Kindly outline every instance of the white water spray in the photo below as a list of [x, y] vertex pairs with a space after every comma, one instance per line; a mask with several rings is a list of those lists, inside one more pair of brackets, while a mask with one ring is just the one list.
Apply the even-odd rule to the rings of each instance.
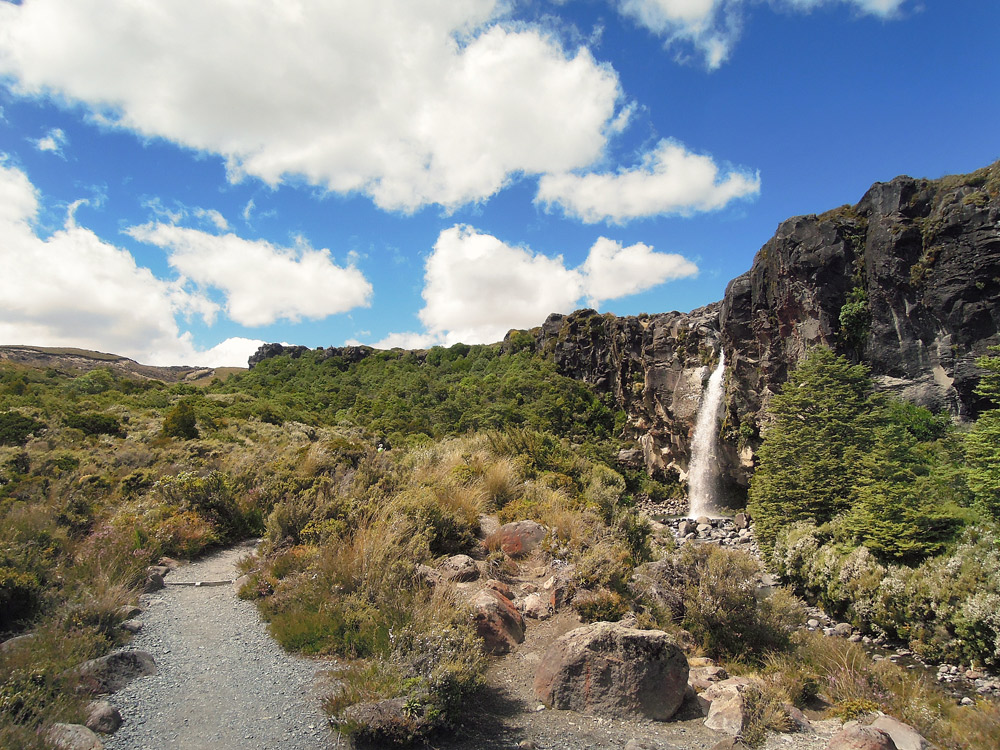
[[716, 454], [718, 439], [718, 419], [724, 393], [723, 382], [725, 361], [724, 352], [720, 351], [720, 357], [718, 365], [710, 377], [699, 408], [692, 444], [689, 474], [690, 519], [713, 515], [713, 495], [716, 489], [718, 460]]

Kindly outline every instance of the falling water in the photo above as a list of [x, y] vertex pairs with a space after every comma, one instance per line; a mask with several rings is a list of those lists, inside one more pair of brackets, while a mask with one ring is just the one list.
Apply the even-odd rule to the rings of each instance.
[[720, 349], [720, 357], [718, 365], [710, 377], [699, 410], [692, 442], [691, 459], [689, 474], [690, 518], [713, 515], [713, 498], [717, 477], [717, 461], [716, 451], [718, 439], [718, 419], [723, 396], [724, 354]]

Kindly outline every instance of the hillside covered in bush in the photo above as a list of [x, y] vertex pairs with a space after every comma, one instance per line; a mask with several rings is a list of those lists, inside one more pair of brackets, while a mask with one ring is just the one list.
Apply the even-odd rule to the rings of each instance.
[[[741, 552], [675, 543], [637, 510], [636, 502], [684, 495], [682, 484], [663, 484], [618, 463], [623, 416], [585, 384], [557, 374], [551, 362], [526, 350], [459, 346], [419, 353], [392, 351], [347, 362], [309, 352], [266, 359], [251, 370], [201, 387], [124, 376], [109, 370], [68, 371], [0, 364], [0, 590], [3, 634], [33, 633], [29, 642], [2, 652], [3, 746], [42, 747], [40, 728], [56, 720], [78, 720], [83, 707], [71, 666], [123, 644], [122, 606], [136, 599], [148, 566], [164, 556], [185, 558], [248, 537], [264, 538], [241, 594], [257, 601], [273, 635], [286, 649], [355, 659], [328, 706], [336, 716], [352, 703], [403, 696], [418, 722], [394, 739], [411, 739], [450, 724], [483, 682], [487, 663], [463, 602], [447, 587], [427, 587], [420, 568], [457, 553], [479, 554], [497, 579], [517, 568], [497, 546], [483, 545], [482, 519], [539, 521], [548, 528], [543, 554], [567, 563], [574, 606], [585, 621], [630, 619], [641, 627], [667, 629], [693, 649], [764, 678], [762, 701], [809, 702], [818, 691], [833, 702], [865, 700], [904, 716], [945, 747], [957, 747], [997, 725], [995, 707], [966, 708], [960, 723], [953, 707], [929, 693], [915, 709], [904, 706], [909, 682], [885, 663], [845, 693], [833, 686], [845, 655], [801, 633], [802, 605], [787, 591], [762, 600], [754, 595], [762, 564]], [[900, 638], [929, 656], [995, 666], [1000, 655], [1000, 626], [995, 617], [997, 444], [991, 409], [970, 429], [956, 429], [946, 418], [876, 394], [867, 372], [826, 350], [814, 351], [771, 404], [750, 499], [766, 563], [803, 595], [869, 632]], [[996, 374], [983, 380], [984, 395], [996, 398]], [[341, 725], [364, 736], [364, 726]]]

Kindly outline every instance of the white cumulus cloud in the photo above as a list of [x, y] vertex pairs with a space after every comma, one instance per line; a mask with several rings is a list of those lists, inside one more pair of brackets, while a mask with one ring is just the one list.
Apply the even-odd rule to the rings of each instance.
[[640, 243], [625, 247], [615, 241], [601, 236], [592, 247], [582, 268], [588, 305], [597, 309], [604, 300], [612, 300], [647, 290], [667, 281], [694, 276], [698, 271], [696, 264], [677, 254], [658, 253], [650, 246]]
[[569, 173], [546, 175], [540, 179], [536, 201], [550, 207], [559, 205], [566, 213], [589, 223], [604, 221], [621, 223], [637, 218], [659, 214], [689, 215], [695, 212], [719, 209], [734, 199], [755, 196], [760, 190], [760, 175], [733, 169], [720, 176], [719, 166], [709, 156], [694, 154], [675, 141], [663, 140], [654, 151], [647, 154], [641, 166], [612, 173], [573, 174]]
[[[741, 33], [745, 9], [750, 3], [746, 0], [616, 0], [620, 12], [664, 39], [666, 45], [672, 47], [690, 45], [703, 57], [706, 67], [711, 70], [717, 69], [728, 59]], [[845, 4], [853, 7], [859, 13], [888, 19], [896, 15], [907, 0], [769, 0], [772, 6], [807, 12], [823, 5]]]
[[245, 365], [247, 356], [261, 343], [231, 339], [205, 352], [194, 347], [190, 333], [180, 331], [176, 316], [200, 315], [209, 320], [215, 313], [215, 305], [204, 296], [184, 290], [181, 284], [156, 278], [148, 269], [138, 266], [129, 252], [101, 240], [92, 231], [76, 225], [70, 213], [63, 228], [42, 239], [32, 227], [39, 208], [37, 192], [24, 172], [0, 160], [0, 268], [0, 342], [44, 346], [70, 346], [113, 352], [150, 364]]
[[63, 154], [62, 148], [68, 143], [68, 139], [64, 131], [59, 128], [54, 128], [49, 130], [47, 134], [41, 138], [34, 141], [36, 149], [43, 152], [50, 152], [62, 156]]
[[610, 132], [621, 124], [619, 79], [612, 69], [597, 62], [585, 48], [570, 50], [540, 28], [503, 22], [508, 3], [497, 0], [243, 0], [239, 3], [182, 0], [160, 3], [107, 0], [35, 0], [18, 5], [0, 2], [0, 75], [9, 76], [24, 95], [54, 94], [86, 105], [104, 122], [225, 157], [234, 180], [246, 173], [275, 185], [293, 174], [335, 192], [363, 191], [382, 208], [409, 211], [433, 202], [450, 208], [490, 197], [514, 177], [580, 169], [602, 157]]
[[537, 326], [551, 312], [571, 309], [584, 293], [580, 274], [566, 267], [561, 256], [551, 258], [524, 248], [507, 245], [492, 235], [479, 233], [471, 227], [459, 225], [442, 231], [425, 266], [424, 307], [418, 316], [430, 334], [444, 337], [448, 343], [480, 343], [500, 340], [510, 328]]
[[339, 266], [333, 262], [328, 249], [315, 250], [303, 238], [293, 247], [280, 247], [263, 240], [248, 240], [231, 233], [216, 235], [196, 229], [161, 223], [130, 227], [126, 232], [136, 239], [168, 250], [168, 263], [187, 279], [205, 288], [211, 287], [222, 291], [226, 298], [226, 314], [235, 322], [248, 326], [268, 325], [282, 319], [295, 322], [305, 318], [315, 320], [370, 304], [372, 286], [355, 266]]
[[698, 270], [695, 264], [676, 254], [659, 253], [641, 242], [627, 247], [602, 236], [594, 243], [585, 262], [576, 269], [567, 267], [562, 256], [552, 258], [525, 247], [513, 246], [463, 224], [442, 231], [425, 265], [424, 307], [418, 315], [425, 331], [392, 334], [373, 345], [379, 348], [423, 348], [437, 344], [488, 343], [501, 340], [510, 329], [537, 327], [551, 312], [571, 312], [585, 299], [592, 305], [647, 290], [670, 280], [694, 276]]

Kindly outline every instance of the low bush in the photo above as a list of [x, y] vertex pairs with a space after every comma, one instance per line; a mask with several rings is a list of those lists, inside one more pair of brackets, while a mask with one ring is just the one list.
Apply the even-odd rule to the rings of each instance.
[[806, 619], [802, 602], [783, 589], [766, 592], [758, 587], [762, 570], [759, 562], [744, 553], [710, 545], [687, 545], [681, 546], [654, 563], [642, 566], [632, 580], [630, 588], [638, 603], [661, 628], [674, 627], [678, 624], [690, 633], [701, 650], [714, 658], [733, 659], [762, 665], [770, 654], [787, 648], [792, 633]]
[[39, 606], [43, 589], [37, 577], [31, 573], [17, 570], [4, 566], [0, 566], [0, 633], [10, 631], [20, 624], [29, 619], [35, 614]]
[[584, 621], [590, 623], [602, 621], [614, 622], [620, 620], [631, 610], [630, 603], [627, 599], [617, 592], [606, 589], [600, 589], [596, 591], [584, 591], [573, 598], [573, 606]]
[[189, 440], [198, 438], [200, 434], [197, 425], [197, 420], [194, 409], [190, 401], [186, 399], [182, 399], [165, 415], [162, 427], [162, 434], [167, 437]]
[[996, 530], [989, 526], [969, 526], [950, 553], [927, 559], [915, 567], [880, 564], [865, 547], [850, 547], [837, 542], [834, 530], [801, 522], [788, 528], [778, 537], [773, 558], [775, 569], [797, 591], [820, 604], [830, 613], [846, 619], [863, 630], [908, 642], [913, 651], [928, 659], [973, 662], [994, 666], [1000, 665], [1000, 617], [996, 614], [1000, 601], [995, 594], [1000, 588], [1000, 553], [995, 546]]
[[62, 420], [67, 427], [78, 429], [88, 435], [99, 435], [104, 434], [119, 437], [124, 437], [125, 433], [119, 420], [111, 415], [89, 412], [74, 414], [66, 414]]
[[737, 658], [759, 662], [767, 653], [786, 648], [794, 628], [804, 623], [804, 609], [799, 601], [782, 589], [775, 589], [768, 597], [758, 593], [758, 584], [762, 569], [756, 561], [743, 553], [712, 546], [702, 553], [700, 547], [688, 545], [682, 553], [690, 554], [696, 567], [696, 583], [689, 585], [685, 593], [683, 626], [692, 633], [702, 648], [710, 655], [723, 658]]
[[40, 432], [47, 426], [42, 422], [14, 411], [0, 412], [0, 445], [16, 446], [25, 444], [29, 436]]
[[159, 542], [161, 553], [174, 557], [189, 559], [220, 542], [220, 537], [212, 524], [193, 510], [185, 510], [168, 516], [153, 527], [153, 536]]

